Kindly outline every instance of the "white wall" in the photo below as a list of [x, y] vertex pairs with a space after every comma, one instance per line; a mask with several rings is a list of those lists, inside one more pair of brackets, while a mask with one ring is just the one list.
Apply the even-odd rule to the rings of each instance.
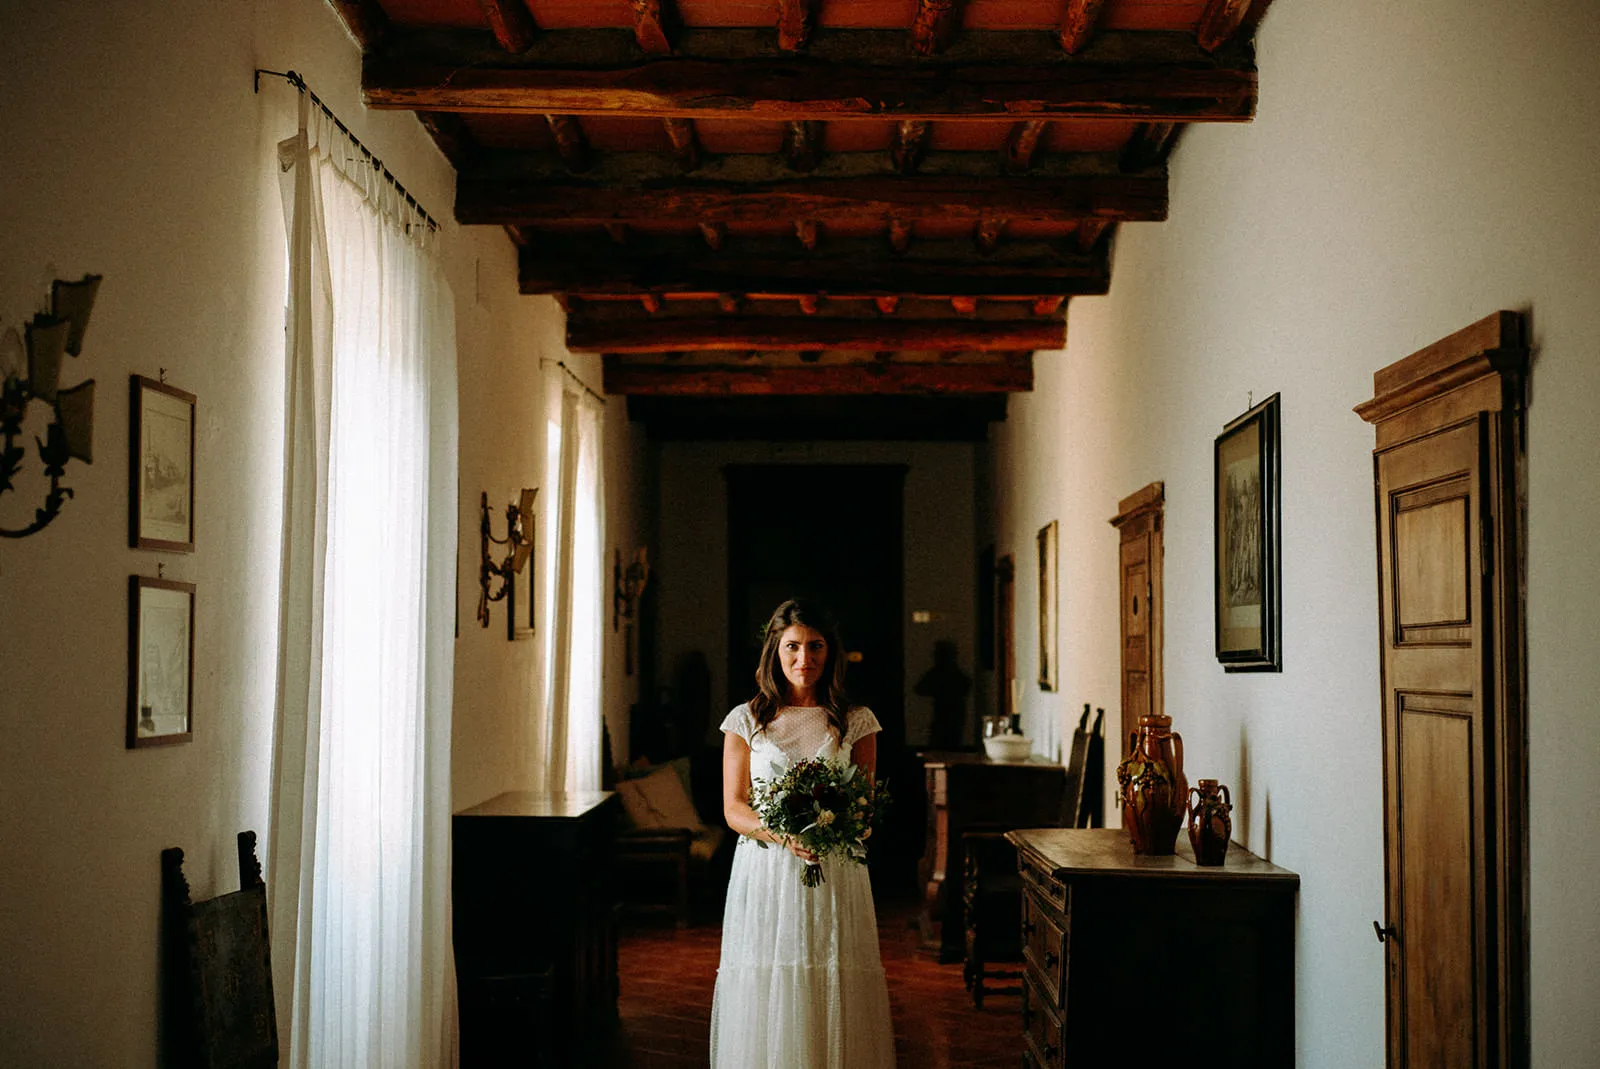
[[[909, 689], [932, 662], [933, 641], [949, 637], [957, 643], [960, 668], [972, 677], [976, 658], [975, 593], [974, 445], [967, 443], [820, 442], [816, 443], [707, 442], [697, 443], [668, 442], [659, 446], [660, 546], [658, 573], [658, 680], [671, 685], [680, 656], [693, 649], [704, 653], [711, 670], [713, 713], [709, 727], [712, 740], [724, 712], [753, 694], [753, 680], [727, 681], [727, 498], [723, 467], [733, 463], [907, 464], [904, 503], [904, 624], [907, 736], [913, 743], [925, 737], [931, 713], [931, 699], [916, 697]], [[912, 624], [911, 613], [922, 608], [936, 614], [929, 624]]]
[[[234, 888], [233, 834], [244, 827], [267, 833], [274, 679], [282, 452], [284, 244], [273, 144], [294, 131], [295, 93], [279, 79], [252, 93], [252, 68], [297, 69], [445, 227], [443, 246], [457, 305], [461, 414], [461, 574], [453, 764], [456, 806], [527, 784], [536, 750], [530, 719], [538, 677], [534, 642], [508, 643], [500, 605], [488, 630], [476, 626], [478, 494], [504, 504], [523, 483], [543, 480], [541, 356], [566, 357], [555, 302], [517, 296], [514, 249], [499, 230], [459, 230], [451, 221], [455, 176], [412, 115], [364, 112], [359, 99], [359, 51], [322, 0], [78, 0], [6, 7], [0, 46], [0, 332], [38, 310], [49, 278], [105, 275], [84, 351], [62, 380], [97, 379], [96, 462], [67, 469], [76, 496], [45, 532], [0, 547], [0, 1060], [7, 1066], [151, 1066], [158, 1056], [157, 933], [160, 849], [182, 845], [193, 894], [201, 898]], [[162, 369], [171, 383], [198, 394], [196, 553], [183, 556], [126, 548], [128, 375]], [[194, 742], [138, 752], [124, 750], [128, 575], [155, 574], [160, 563], [168, 576], [198, 584]], [[633, 500], [632, 431], [611, 419], [609, 485], [617, 503]], [[36, 479], [0, 499], [0, 526], [25, 524], [42, 491]], [[612, 530], [634, 539], [638, 520], [623, 506]], [[599, 369], [568, 358], [594, 384]], [[619, 685], [607, 703], [629, 700]]]
[[[1382, 798], [1370, 429], [1350, 409], [1371, 395], [1371, 372], [1501, 307], [1530, 312], [1535, 351], [1528, 451], [1533, 1064], [1550, 1068], [1593, 1064], [1600, 1026], [1591, 1004], [1600, 980], [1600, 851], [1591, 816], [1600, 800], [1593, 696], [1600, 684], [1600, 568], [1590, 547], [1600, 508], [1591, 466], [1600, 453], [1596, 237], [1600, 232], [1599, 7], [1579, 0], [1516, 10], [1464, 0], [1404, 4], [1277, 0], [1258, 34], [1262, 104], [1253, 125], [1190, 129], [1174, 158], [1170, 221], [1122, 228], [1109, 297], [1073, 301], [1067, 352], [1038, 356], [1036, 392], [1016, 400], [994, 439], [1001, 546], [1025, 554], [1040, 523], [1061, 518], [1065, 683], [1059, 703], [1034, 691], [1025, 698], [1031, 716], [1073, 714], [1078, 693], [1104, 703], [1117, 722], [1116, 533], [1106, 524], [1119, 498], [1155, 479], [1166, 481], [1166, 707], [1186, 742], [1189, 775], [1215, 775], [1234, 786], [1236, 839], [1302, 876], [1297, 966], [1299, 1066], [1337, 1068], [1383, 1064], [1383, 954], [1369, 923], [1383, 915]], [[1211, 446], [1223, 424], [1246, 408], [1247, 394], [1283, 393], [1283, 674], [1225, 675], [1212, 656]], [[1032, 619], [1018, 613], [1018, 650], [1032, 650]], [[1019, 570], [1018, 605], [1031, 605], [1032, 588]]]

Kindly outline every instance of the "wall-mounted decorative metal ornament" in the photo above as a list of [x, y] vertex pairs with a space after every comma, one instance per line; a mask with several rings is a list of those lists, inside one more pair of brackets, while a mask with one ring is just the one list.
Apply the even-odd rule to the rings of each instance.
[[94, 379], [64, 390], [58, 387], [63, 355], [78, 356], [102, 276], [88, 275], [76, 282], [54, 281], [51, 287], [51, 312], [35, 314], [25, 326], [26, 378], [22, 377], [22, 369], [7, 367], [0, 390], [0, 433], [5, 441], [0, 453], [0, 495], [17, 489], [15, 479], [21, 473], [27, 448], [18, 444], [31, 403], [37, 399], [50, 407], [53, 417], [46, 428], [44, 440], [34, 439], [49, 487], [32, 523], [20, 528], [0, 527], [0, 536], [19, 539], [43, 529], [57, 517], [73, 490], [61, 484], [69, 458], [92, 464], [92, 439]]
[[[519, 501], [505, 507], [507, 530], [505, 538], [494, 538], [491, 529], [491, 517], [487, 492], [481, 495], [481, 549], [480, 582], [481, 592], [477, 615], [480, 625], [488, 628], [490, 619], [489, 603], [506, 599], [510, 595], [515, 577], [523, 571], [531, 555], [533, 544], [533, 504], [538, 489], [522, 488]], [[490, 544], [508, 546], [505, 557], [498, 564], [491, 555]], [[490, 591], [495, 576], [501, 579], [498, 588]]]

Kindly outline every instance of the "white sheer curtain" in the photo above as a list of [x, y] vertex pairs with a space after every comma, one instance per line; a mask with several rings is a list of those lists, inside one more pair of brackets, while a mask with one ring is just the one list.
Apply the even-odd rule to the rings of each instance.
[[447, 1066], [451, 987], [447, 919], [450, 713], [452, 680], [457, 436], [453, 303], [427, 229], [418, 216], [302, 94], [299, 132], [278, 147], [289, 251], [285, 500], [273, 806], [269, 866], [275, 986], [280, 1022], [289, 1024], [288, 1066], [304, 1069]]
[[550, 791], [598, 790], [601, 778], [603, 612], [605, 608], [601, 406], [559, 363], [546, 362], [547, 453], [546, 485], [556, 489], [545, 512], [546, 582], [544, 621], [546, 678], [541, 786]]

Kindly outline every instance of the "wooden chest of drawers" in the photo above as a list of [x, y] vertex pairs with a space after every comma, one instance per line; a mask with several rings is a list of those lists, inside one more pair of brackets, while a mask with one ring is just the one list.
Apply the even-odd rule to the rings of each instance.
[[1016, 847], [1024, 887], [1023, 926], [1025, 973], [1022, 1007], [1022, 1064], [1031, 1069], [1076, 1069], [1118, 1061], [1136, 1065], [1166, 1054], [1187, 1068], [1248, 1069], [1294, 1065], [1294, 916], [1299, 877], [1233, 845], [1223, 868], [1197, 866], [1185, 840], [1174, 857], [1135, 856], [1122, 829], [1038, 829], [1015, 830], [1006, 836]]

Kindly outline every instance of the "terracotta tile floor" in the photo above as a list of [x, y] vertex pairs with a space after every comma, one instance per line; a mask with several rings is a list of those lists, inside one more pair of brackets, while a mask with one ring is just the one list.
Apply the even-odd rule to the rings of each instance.
[[[960, 964], [940, 965], [932, 958], [915, 952], [918, 934], [910, 922], [916, 907], [879, 904], [880, 945], [889, 985], [898, 1064], [919, 1069], [1014, 1069], [1022, 1060], [1018, 996], [990, 996], [983, 1010], [975, 1010], [962, 982]], [[683, 930], [667, 927], [625, 927], [619, 943], [620, 1027], [613, 1069], [700, 1069], [708, 1063], [709, 1020], [721, 934], [719, 925], [705, 924]]]

